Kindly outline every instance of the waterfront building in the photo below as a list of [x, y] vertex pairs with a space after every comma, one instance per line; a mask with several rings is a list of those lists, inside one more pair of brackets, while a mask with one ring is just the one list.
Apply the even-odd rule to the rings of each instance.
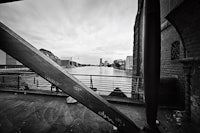
[[127, 70], [132, 70], [133, 66], [133, 56], [128, 56], [126, 57], [125, 68]]
[[18, 67], [16, 68], [20, 67], [24, 67], [23, 64], [18, 61], [6, 53], [4, 51], [0, 50], [0, 68], [14, 68]]
[[108, 64], [108, 61], [104, 61], [104, 66], [108, 66], [109, 62]]
[[[161, 65], [160, 63], [161, 71], [161, 79], [160, 97], [166, 97], [170, 92], [171, 94], [170, 99], [176, 98], [171, 102], [178, 102], [180, 109], [185, 109], [186, 116], [191, 119], [198, 123], [200, 122], [200, 84], [199, 86], [200, 72], [199, 66], [200, 58], [199, 60], [200, 54], [199, 50], [200, 48], [200, 36], [199, 32], [200, 22], [200, 16], [199, 18], [200, 8], [199, 1], [197, 0], [190, 1], [184, 0], [160, 0], [160, 6], [161, 12], [160, 16], [161, 20]], [[133, 60], [133, 75], [142, 76], [144, 75], [143, 65], [144, 61], [144, 14], [145, 16], [144, 0], [138, 0], [138, 10], [135, 23], [134, 30], [134, 37]], [[170, 85], [170, 81], [175, 80], [178, 81], [174, 84]], [[165, 95], [161, 95], [162, 92], [165, 92]], [[170, 88], [175, 87], [172, 89]]]
[[61, 60], [61, 66], [64, 67], [69, 68], [70, 66], [70, 60]]
[[59, 65], [61, 65], [61, 60], [50, 51], [49, 51], [45, 49], [40, 49], [40, 51], [54, 61]]
[[124, 71], [125, 67], [125, 60], [121, 59], [116, 59], [118, 60], [114, 60], [113, 65], [114, 68], [119, 69], [123, 69]]

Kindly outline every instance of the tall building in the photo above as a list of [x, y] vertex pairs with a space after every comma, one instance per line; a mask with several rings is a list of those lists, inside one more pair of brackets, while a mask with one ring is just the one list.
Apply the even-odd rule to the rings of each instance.
[[49, 51], [45, 49], [40, 49], [40, 51], [51, 59], [59, 65], [61, 65], [61, 60], [50, 51]]
[[100, 58], [100, 62], [99, 66], [103, 66], [103, 62], [102, 58]]
[[128, 70], [132, 70], [133, 66], [133, 56], [127, 56], [126, 58], [125, 65], [125, 69]]

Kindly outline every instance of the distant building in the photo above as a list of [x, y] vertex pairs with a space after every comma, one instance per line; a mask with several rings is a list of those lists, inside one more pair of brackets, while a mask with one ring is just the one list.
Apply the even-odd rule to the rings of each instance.
[[125, 68], [127, 70], [132, 70], [133, 66], [133, 56], [128, 56], [126, 57]]
[[61, 65], [61, 60], [50, 51], [49, 51], [45, 49], [40, 49], [40, 51], [51, 59], [59, 65]]
[[100, 59], [100, 63], [99, 66], [103, 66], [103, 62], [101, 57]]
[[64, 67], [69, 68], [70, 66], [70, 60], [61, 60], [61, 66]]
[[119, 69], [125, 69], [125, 60], [119, 59], [115, 60], [114, 59], [113, 66], [114, 68]]
[[18, 61], [6, 53], [4, 51], [0, 50], [0, 68], [13, 68], [20, 67], [24, 67], [23, 64]]
[[105, 61], [104, 64], [104, 66], [108, 66], [109, 62], [108, 64], [108, 61]]

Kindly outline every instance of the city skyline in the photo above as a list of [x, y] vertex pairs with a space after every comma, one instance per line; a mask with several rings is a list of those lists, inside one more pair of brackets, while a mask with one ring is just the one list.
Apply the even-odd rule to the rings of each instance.
[[63, 0], [33, 1], [26, 0], [10, 3], [0, 5], [0, 21], [9, 27], [26, 40], [38, 49], [43, 48], [52, 52], [60, 58], [66, 57], [70, 57], [81, 63], [88, 64], [99, 64], [99, 58], [103, 58], [109, 62], [111, 62], [115, 59], [125, 59], [127, 55], [132, 55], [133, 41], [133, 27], [135, 19], [137, 7], [137, 1], [127, 0], [109, 0], [111, 1], [103, 0], [82, 0], [80, 1], [76, 0], [72, 1], [68, 0], [62, 1]]

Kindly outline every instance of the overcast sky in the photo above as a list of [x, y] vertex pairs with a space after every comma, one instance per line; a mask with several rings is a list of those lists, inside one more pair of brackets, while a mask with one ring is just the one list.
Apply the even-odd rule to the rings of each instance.
[[82, 63], [99, 64], [99, 58], [103, 58], [103, 61], [108, 60], [111, 64], [114, 59], [125, 59], [127, 55], [132, 55], [133, 43], [133, 29], [137, 8], [137, 0], [26, 0], [17, 2], [2, 4], [0, 6], [0, 21], [12, 29], [18, 34], [38, 49], [43, 48], [51, 51], [60, 58], [67, 57], [72, 57], [72, 59]]

